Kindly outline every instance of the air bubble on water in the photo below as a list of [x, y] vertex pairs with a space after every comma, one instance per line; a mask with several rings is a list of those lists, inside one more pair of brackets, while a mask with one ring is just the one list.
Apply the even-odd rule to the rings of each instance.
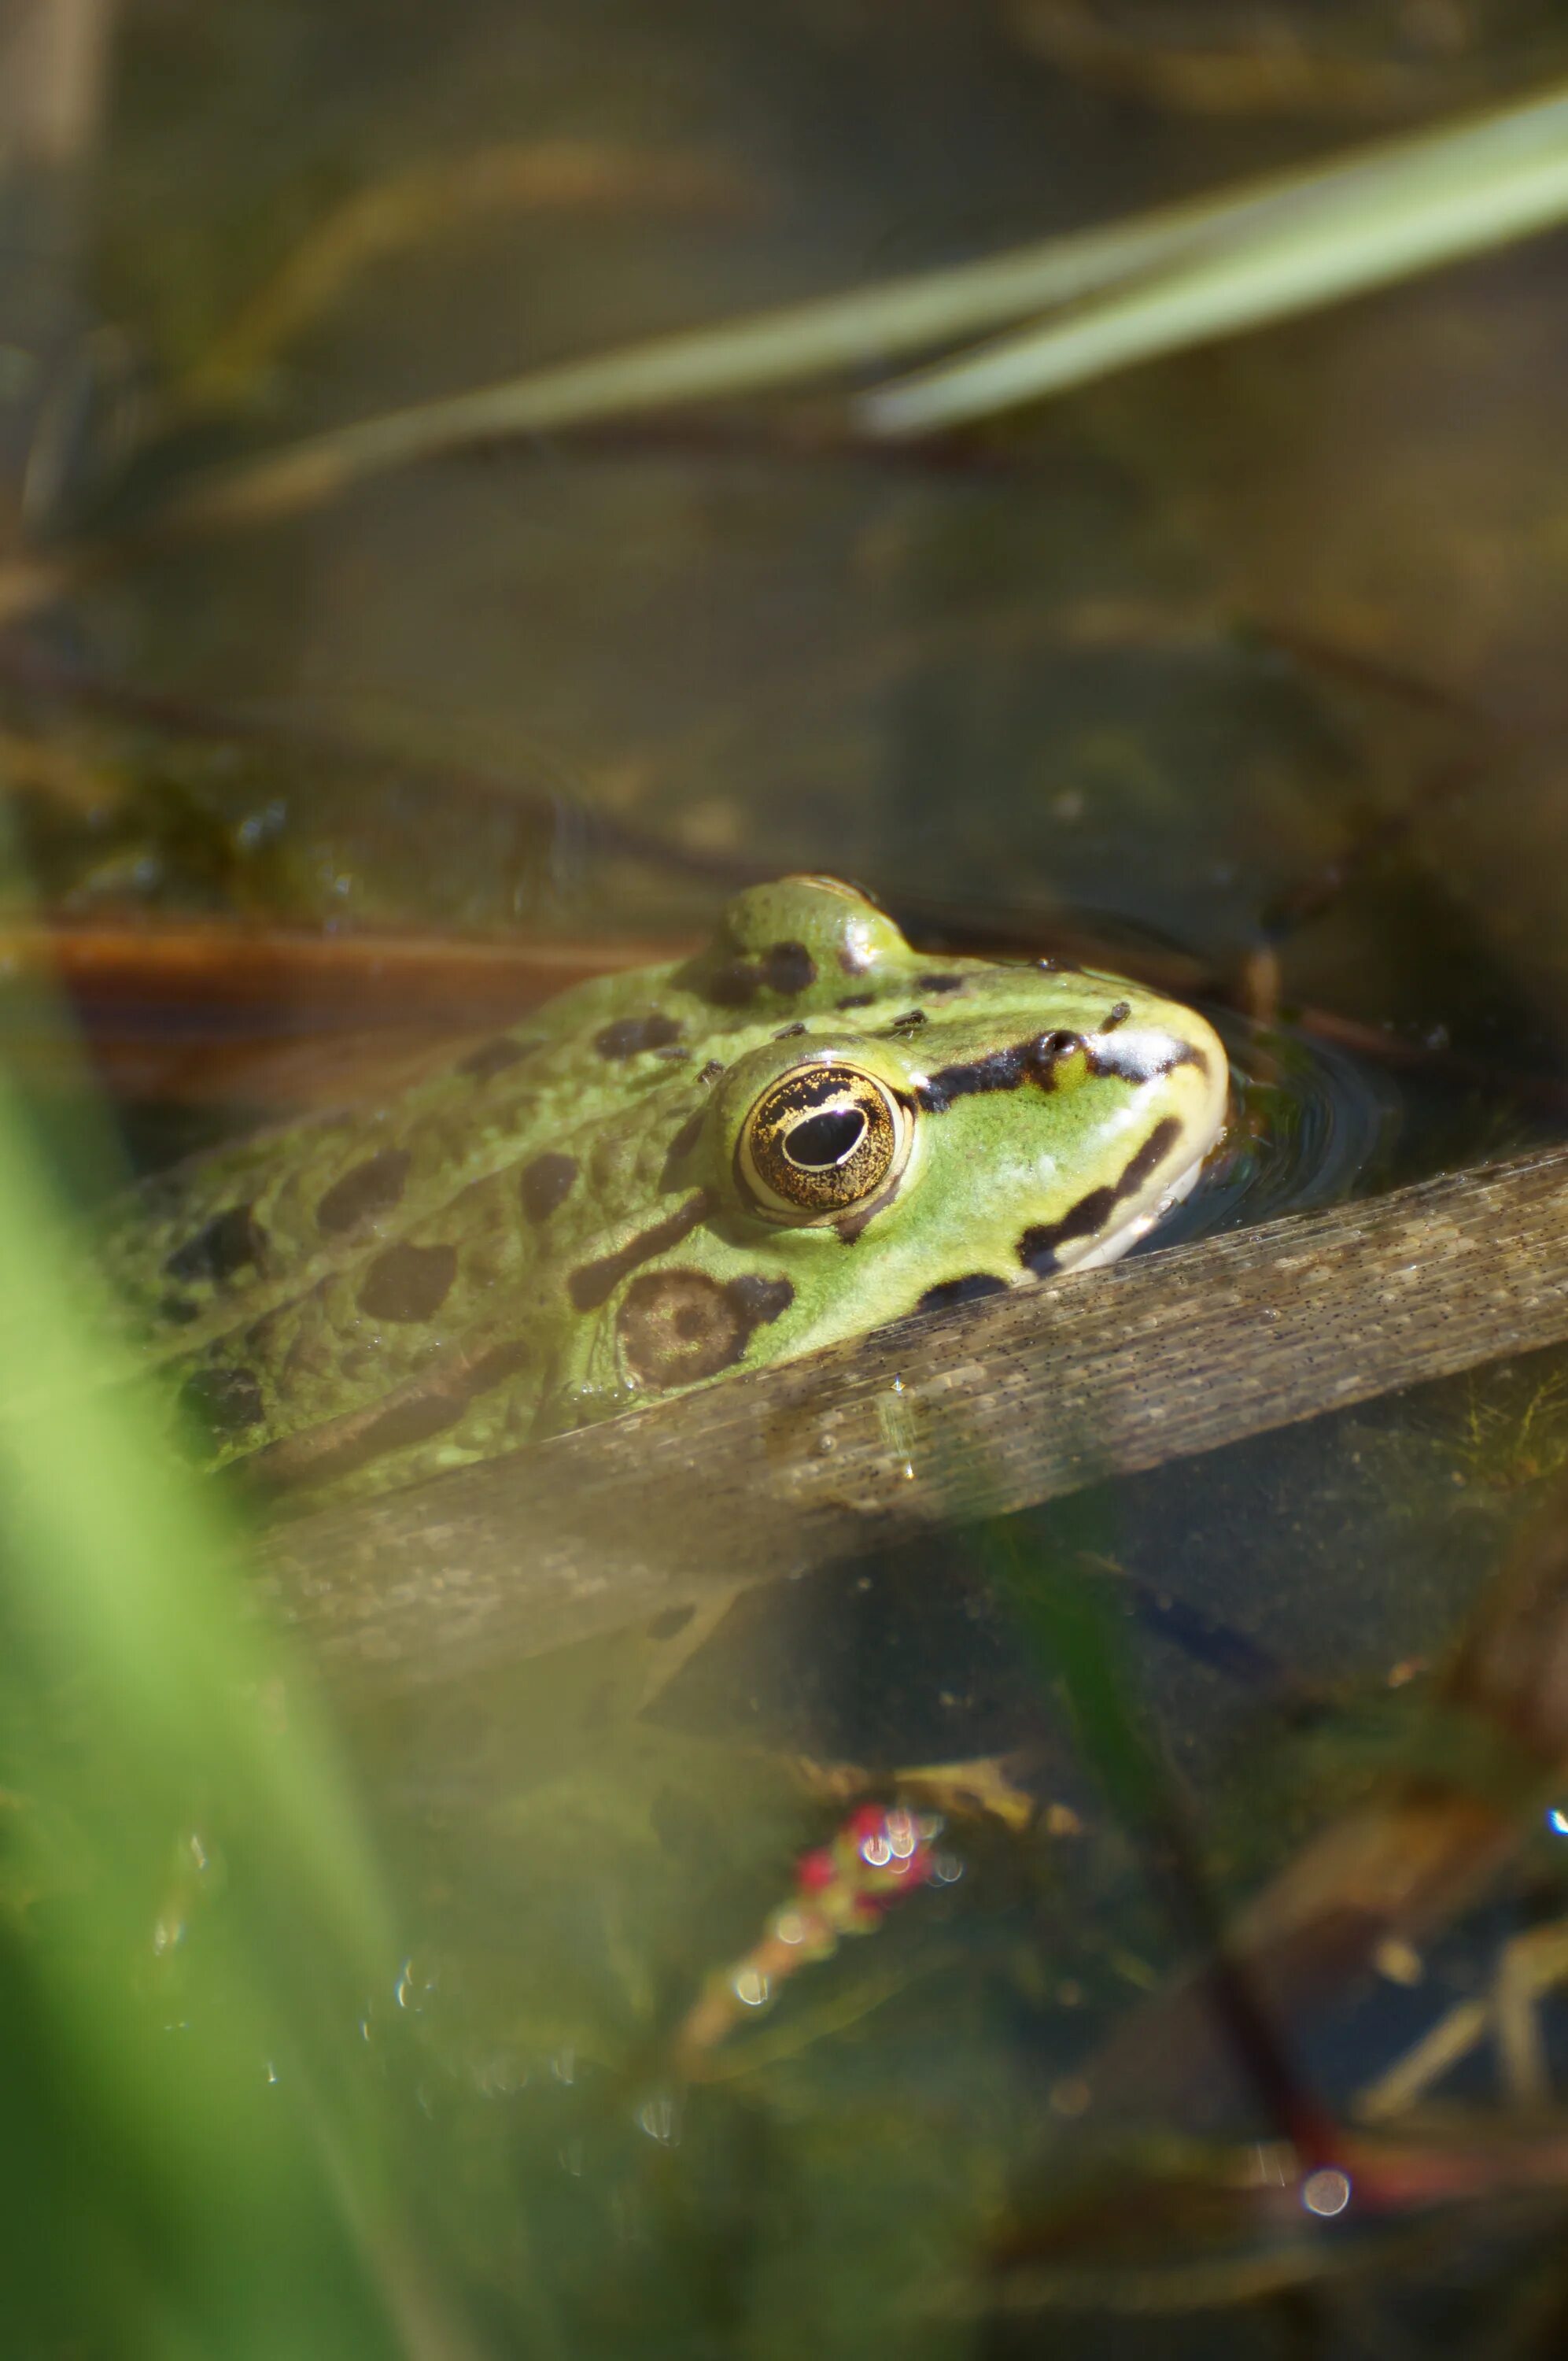
[[400, 2008], [418, 2014], [427, 1998], [436, 1990], [439, 1980], [438, 1971], [433, 1966], [427, 1971], [417, 1965], [414, 1956], [411, 1955], [401, 1963], [394, 1988], [395, 1998]]
[[510, 2097], [525, 2087], [529, 2079], [527, 2069], [511, 2055], [503, 2052], [494, 2055], [476, 2065], [473, 2077], [477, 2089], [485, 2097]]
[[1343, 2213], [1349, 2204], [1352, 2193], [1352, 2185], [1349, 2176], [1337, 2168], [1323, 2168], [1310, 2174], [1302, 2186], [1301, 2201], [1305, 2209], [1318, 2216], [1331, 2218]]
[[636, 2121], [645, 2135], [660, 2145], [673, 2147], [678, 2144], [681, 2133], [680, 2113], [674, 2098], [667, 2092], [660, 2092], [650, 2097], [637, 2109]]
[[751, 1965], [740, 1969], [732, 1979], [732, 1987], [738, 1999], [747, 2007], [759, 2008], [765, 2004], [771, 1994], [771, 1981], [764, 1973]]

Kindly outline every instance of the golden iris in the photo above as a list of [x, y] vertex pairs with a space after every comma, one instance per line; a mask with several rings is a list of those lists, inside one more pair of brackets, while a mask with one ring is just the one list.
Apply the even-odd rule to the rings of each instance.
[[796, 1221], [828, 1217], [863, 1202], [900, 1171], [908, 1155], [913, 1113], [883, 1081], [869, 1071], [844, 1060], [801, 1065], [774, 1081], [750, 1109], [740, 1128], [736, 1160], [740, 1180], [761, 1211]]

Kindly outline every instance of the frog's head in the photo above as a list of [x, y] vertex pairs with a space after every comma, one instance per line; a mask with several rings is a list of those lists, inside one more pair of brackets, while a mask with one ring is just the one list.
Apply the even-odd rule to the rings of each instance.
[[638, 1387], [658, 1389], [729, 1366], [778, 1358], [891, 1319], [1122, 1255], [1191, 1186], [1224, 1121], [1229, 1074], [1223, 1046], [1202, 1017], [1162, 997], [1099, 973], [938, 957], [913, 950], [892, 920], [851, 887], [823, 878], [791, 878], [742, 894], [726, 913], [714, 943], [674, 979], [708, 1009], [708, 1100], [686, 1131], [665, 1185], [701, 1193], [702, 1225], [633, 1281], [619, 1309], [622, 1369]]

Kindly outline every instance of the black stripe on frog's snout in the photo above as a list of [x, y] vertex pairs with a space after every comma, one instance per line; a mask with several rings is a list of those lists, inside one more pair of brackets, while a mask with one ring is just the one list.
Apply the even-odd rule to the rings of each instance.
[[1010, 1282], [993, 1274], [976, 1273], [934, 1285], [922, 1294], [913, 1308], [917, 1312], [930, 1312], [977, 1300], [998, 1292], [1008, 1291]]
[[581, 1312], [595, 1309], [606, 1302], [621, 1279], [643, 1262], [682, 1242], [705, 1217], [710, 1208], [707, 1191], [698, 1190], [670, 1215], [612, 1253], [571, 1271], [566, 1285], [573, 1306]]
[[216, 1214], [166, 1258], [163, 1267], [164, 1275], [182, 1283], [208, 1281], [217, 1284], [227, 1280], [243, 1268], [259, 1267], [267, 1246], [267, 1233], [255, 1219], [250, 1204], [232, 1205]]
[[395, 1209], [402, 1195], [412, 1159], [408, 1151], [387, 1148], [353, 1167], [325, 1191], [316, 1206], [316, 1226], [330, 1235], [342, 1234]]
[[951, 1064], [931, 1074], [917, 1089], [918, 1104], [927, 1113], [942, 1114], [962, 1097], [1014, 1090], [1030, 1082], [1048, 1091], [1053, 1085], [1055, 1065], [1082, 1047], [1081, 1037], [1064, 1030], [1036, 1035], [970, 1061]]
[[1179, 1142], [1182, 1130], [1179, 1120], [1169, 1116], [1158, 1124], [1113, 1184], [1107, 1184], [1087, 1193], [1056, 1223], [1030, 1226], [1019, 1238], [1017, 1250], [1020, 1262], [1036, 1277], [1047, 1277], [1058, 1267], [1058, 1249], [1063, 1245], [1093, 1235], [1105, 1227], [1118, 1204], [1137, 1192]]
[[[943, 1068], [928, 1077], [918, 1092], [919, 1104], [927, 1113], [941, 1114], [961, 1097], [1015, 1089], [1029, 1082], [1047, 1091], [1054, 1087], [1056, 1066], [1081, 1050], [1091, 1076], [1147, 1082], [1188, 1064], [1208, 1072], [1207, 1056], [1196, 1046], [1170, 1037], [1168, 1053], [1150, 1061], [1102, 1033], [1087, 1037], [1066, 1031], [1054, 1031], [1028, 1038], [973, 1060]], [[1110, 1015], [1118, 1024], [1124, 1020], [1113, 1009]]]

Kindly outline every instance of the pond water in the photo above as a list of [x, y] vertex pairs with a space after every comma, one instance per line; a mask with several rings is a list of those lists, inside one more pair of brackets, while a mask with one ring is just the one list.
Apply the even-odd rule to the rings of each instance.
[[[863, 880], [927, 947], [1042, 955], [1065, 943], [1202, 995], [1234, 1051], [1238, 1110], [1226, 1154], [1154, 1246], [1343, 1201], [1563, 1137], [1568, 1104], [1561, 649], [1568, 588], [1562, 238], [1125, 375], [939, 445], [857, 445], [834, 398], [765, 401], [445, 454], [291, 515], [165, 533], [159, 507], [193, 469], [634, 338], [948, 261], [1223, 184], [1563, 71], [1561, 12], [1540, 5], [1106, 7], [1095, 0], [670, 0], [655, 12], [618, 0], [124, 0], [71, 291], [120, 355], [41, 547], [61, 577], [0, 630], [0, 761], [21, 856], [9, 892], [86, 926], [145, 917], [601, 949], [699, 935], [734, 884], [798, 869]], [[394, 1697], [322, 1694], [299, 1663], [242, 1663], [236, 1721], [142, 1673], [107, 1608], [82, 1657], [29, 1641], [6, 1685], [4, 1975], [27, 2053], [13, 2072], [7, 2274], [27, 2355], [795, 2356], [1545, 2354], [1565, 2316], [1560, 2164], [1508, 2179], [1496, 2159], [1562, 2117], [1511, 2104], [1479, 2044], [1420, 2120], [1456, 2180], [1447, 2210], [1252, 2204], [1291, 2117], [1221, 1996], [1190, 2051], [1101, 2106], [1087, 2078], [1230, 1910], [1401, 1754], [1419, 1690], [1568, 1455], [1563, 1365], [1549, 1354], [1265, 1435], [1009, 1520], [753, 1591], [675, 1660], [640, 1629]], [[1542, 1814], [1482, 1902], [1283, 2026], [1288, 2081], [1337, 2118], [1489, 1978], [1508, 1938], [1563, 1914], [1562, 1830]], [[227, 1044], [233, 1082], [184, 1093], [173, 1064], [114, 1113], [142, 1165], [268, 1113], [236, 1022], [158, 1005], [147, 1021]], [[758, 1949], [842, 1843], [917, 1842], [923, 1878], [796, 1973]], [[26, 1074], [60, 1165], [82, 1180], [82, 1104], [34, 1049]], [[1093, 1593], [1109, 1719], [1091, 1729], [1070, 1648], [1077, 1583]], [[393, 985], [366, 1032], [420, 1023], [417, 984]], [[1540, 2034], [1563, 2088], [1568, 2027], [1548, 2000]]]

